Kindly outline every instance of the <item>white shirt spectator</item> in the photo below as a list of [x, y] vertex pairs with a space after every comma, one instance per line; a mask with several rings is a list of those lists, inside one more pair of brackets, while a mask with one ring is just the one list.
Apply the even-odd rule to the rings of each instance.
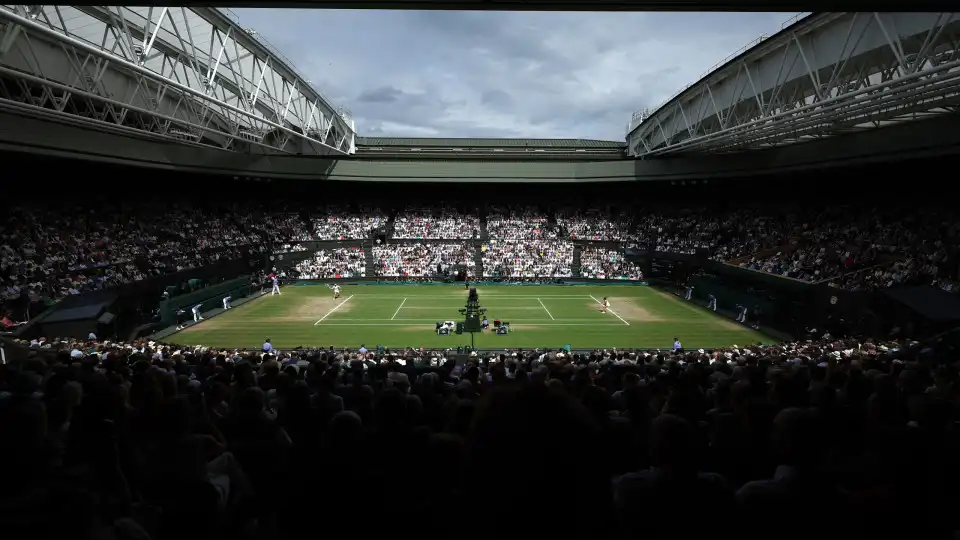
[[339, 248], [327, 250], [323, 249], [316, 252], [313, 258], [300, 261], [295, 267], [302, 279], [322, 279], [357, 278], [366, 276], [366, 264], [365, 253], [362, 248], [353, 247], [351, 248]]
[[465, 269], [469, 279], [475, 276], [476, 264], [473, 248], [462, 244], [444, 243], [437, 243], [431, 244], [419, 242], [412, 244], [391, 244], [383, 246], [374, 246], [373, 253], [377, 275], [385, 277], [425, 277], [435, 275], [438, 265], [443, 268], [445, 275], [453, 274], [461, 267]]
[[624, 258], [623, 253], [608, 248], [587, 246], [583, 248], [580, 258], [581, 267], [580, 272], [581, 277], [593, 279], [612, 279], [643, 280], [643, 274], [639, 267]]
[[428, 211], [408, 211], [398, 215], [394, 223], [394, 238], [401, 239], [471, 239], [479, 236], [479, 219], [476, 215], [468, 214], [461, 214], [455, 211], [446, 210], [439, 213]]
[[313, 217], [312, 221], [313, 233], [313, 238], [317, 240], [342, 240], [371, 238], [373, 230], [380, 229], [388, 223], [388, 217], [378, 209], [368, 209], [357, 213], [328, 211]]

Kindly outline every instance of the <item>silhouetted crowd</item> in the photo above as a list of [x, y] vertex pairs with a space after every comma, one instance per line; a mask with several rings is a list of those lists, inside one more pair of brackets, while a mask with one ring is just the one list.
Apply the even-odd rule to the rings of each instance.
[[177, 204], [147, 200], [131, 205], [105, 199], [92, 204], [51, 201], [21, 204], [5, 209], [0, 226], [0, 299], [5, 305], [21, 299], [32, 305], [52, 303], [66, 296], [110, 287], [207, 265], [222, 259], [238, 258], [242, 253], [265, 252], [270, 245], [308, 236], [306, 225], [298, 214], [282, 211], [269, 212], [262, 208], [219, 205], [208, 208], [178, 200]]
[[216, 538], [296, 539], [319, 534], [377, 537], [409, 529], [420, 538], [705, 538], [950, 538], [958, 526], [950, 509], [957, 504], [958, 397], [956, 350], [950, 338], [930, 342], [835, 340], [826, 336], [820, 340], [690, 351], [596, 351], [589, 353], [538, 350], [473, 353], [457, 362], [451, 350], [229, 350], [159, 344], [37, 339], [12, 346], [23, 354], [0, 366], [0, 459], [4, 464], [0, 518], [5, 538], [211, 539]]

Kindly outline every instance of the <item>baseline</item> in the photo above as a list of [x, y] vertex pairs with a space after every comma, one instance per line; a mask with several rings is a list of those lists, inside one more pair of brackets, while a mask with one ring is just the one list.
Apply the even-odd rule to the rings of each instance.
[[[416, 319], [400, 318], [396, 319], [378, 318], [355, 318], [337, 317], [335, 321], [354, 321], [361, 322], [384, 321], [407, 322], [414, 322], [435, 323], [440, 319]], [[567, 322], [579, 322], [583, 323], [596, 322], [596, 319], [553, 319], [554, 321]], [[521, 323], [525, 322], [530, 323], [539, 323], [549, 321], [546, 319], [541, 320], [537, 319], [511, 319], [510, 322], [515, 323], [514, 321]], [[502, 317], [498, 319], [504, 319]]]
[[[585, 299], [591, 297], [588, 295], [520, 295], [498, 294], [483, 294], [483, 298], [510, 299], [528, 299], [545, 298], [562, 300], [563, 299]], [[460, 294], [434, 295], [418, 294], [413, 298], [443, 299], [462, 298], [466, 295]], [[403, 298], [398, 295], [369, 295], [360, 293], [353, 295], [365, 299], [387, 299], [394, 300], [397, 298]]]
[[[590, 326], [594, 327], [611, 326], [620, 326], [620, 324], [614, 323], [567, 323], [537, 322], [531, 321], [529, 322], [523, 322], [511, 323], [511, 326], [522, 326], [526, 325], [547, 326]], [[405, 322], [398, 320], [393, 323], [324, 323], [323, 326], [412, 326], [410, 322]], [[426, 327], [430, 327], [432, 323], [419, 323]]]
[[[403, 309], [412, 310], [418, 310], [429, 309], [436, 310], [457, 309], [456, 307], [452, 306], [404, 306]], [[538, 311], [542, 308], [533, 306], [504, 306], [494, 305], [493, 309], [516, 310], [536, 310]], [[492, 308], [485, 303], [482, 307], [489, 309]]]
[[[625, 325], [630, 326], [629, 322], [628, 322], [610, 308], [607, 308], [607, 311], [614, 315], [624, 323]], [[598, 304], [602, 305], [602, 302], [591, 295], [590, 298], [591, 298]]]

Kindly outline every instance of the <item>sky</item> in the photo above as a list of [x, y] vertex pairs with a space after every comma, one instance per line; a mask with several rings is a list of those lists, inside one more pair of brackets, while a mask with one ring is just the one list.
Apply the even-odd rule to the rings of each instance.
[[332, 103], [346, 107], [354, 116], [358, 135], [404, 137], [568, 138], [623, 140], [633, 112], [655, 107], [760, 35], [776, 33], [792, 13], [597, 13], [294, 10], [234, 9], [243, 27], [255, 30], [283, 53]]

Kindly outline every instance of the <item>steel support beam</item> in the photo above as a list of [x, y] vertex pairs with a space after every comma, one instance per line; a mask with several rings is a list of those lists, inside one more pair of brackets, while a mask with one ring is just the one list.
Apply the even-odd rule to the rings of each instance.
[[[259, 7], [299, 9], [334, 9], [421, 10], [519, 11], [580, 11], [587, 12], [610, 11], [622, 12], [637, 11], [690, 11], [695, 12], [720, 11], [764, 12], [774, 8], [783, 11], [866, 11], [877, 8], [877, 3], [864, 0], [835, 0], [829, 3], [825, 2], [790, 0], [772, 5], [767, 1], [753, 0], [268, 0], [205, 0], [197, 5], [237, 8], [244, 7]], [[903, 8], [918, 11], [930, 11], [942, 9], [947, 3], [941, 0], [914, 0]], [[166, 4], [159, 0], [139, 0], [137, 5], [151, 5], [162, 6]], [[191, 5], [194, 1], [185, 1], [183, 5]]]
[[0, 106], [10, 108], [30, 107], [78, 117], [91, 123], [119, 125], [149, 136], [242, 152], [317, 155], [345, 154], [353, 152], [355, 134], [352, 120], [345, 110], [335, 110], [280, 54], [231, 19], [228, 12], [179, 8], [135, 8], [108, 6], [6, 6], [0, 6]]
[[953, 13], [822, 13], [806, 17], [734, 58], [635, 123], [628, 137], [629, 153], [636, 157], [696, 152], [731, 152], [789, 144], [939, 114], [954, 114], [960, 98], [960, 15]]

